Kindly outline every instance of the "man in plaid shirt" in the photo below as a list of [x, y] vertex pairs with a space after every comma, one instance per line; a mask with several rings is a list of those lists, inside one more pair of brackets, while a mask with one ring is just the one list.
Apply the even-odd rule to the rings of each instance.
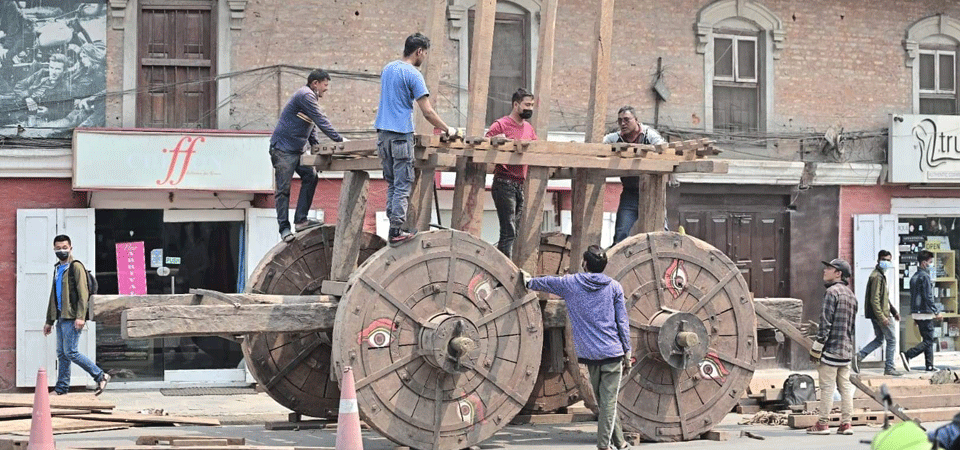
[[844, 260], [836, 259], [824, 263], [823, 280], [827, 289], [822, 307], [818, 334], [810, 352], [811, 356], [818, 364], [820, 390], [820, 417], [817, 424], [807, 429], [808, 434], [829, 434], [828, 418], [833, 406], [834, 389], [838, 388], [841, 396], [841, 424], [837, 432], [839, 434], [852, 435], [851, 418], [853, 406], [853, 386], [849, 380], [851, 360], [853, 356], [854, 323], [859, 304], [854, 294], [848, 286], [848, 281], [851, 275], [851, 265]]

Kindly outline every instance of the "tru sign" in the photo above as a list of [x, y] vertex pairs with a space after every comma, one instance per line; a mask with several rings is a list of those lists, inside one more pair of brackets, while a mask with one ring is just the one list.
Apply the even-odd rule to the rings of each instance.
[[171, 154], [171, 158], [165, 179], [156, 181], [156, 185], [161, 185], [168, 184], [172, 186], [178, 185], [184, 178], [187, 173], [193, 154], [196, 153], [195, 147], [198, 142], [205, 142], [205, 137], [191, 137], [187, 136], [182, 138], [173, 149], [163, 149], [162, 152]]

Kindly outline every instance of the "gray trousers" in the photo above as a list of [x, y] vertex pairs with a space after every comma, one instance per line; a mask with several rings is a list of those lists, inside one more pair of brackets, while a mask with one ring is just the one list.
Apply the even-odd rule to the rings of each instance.
[[619, 448], [627, 446], [617, 412], [617, 404], [622, 373], [622, 363], [618, 361], [602, 365], [588, 365], [591, 384], [597, 401], [599, 411], [598, 418], [597, 449], [609, 449], [613, 443], [613, 448]]

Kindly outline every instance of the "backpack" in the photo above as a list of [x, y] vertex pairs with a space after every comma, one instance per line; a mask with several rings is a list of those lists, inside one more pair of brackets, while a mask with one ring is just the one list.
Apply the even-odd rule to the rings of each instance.
[[813, 401], [817, 400], [816, 390], [814, 380], [811, 376], [803, 374], [791, 374], [784, 382], [782, 390], [783, 396], [783, 400], [788, 406], [797, 405], [802, 405], [809, 401]]
[[[86, 274], [89, 296], [96, 295], [98, 291], [98, 283], [95, 276], [93, 275], [91, 271], [85, 269], [85, 267], [80, 261], [74, 260], [71, 264], [71, 270], [68, 270], [68, 278], [71, 289], [71, 293], [76, 293], [76, 281], [74, 277], [72, 268], [73, 264], [79, 263]], [[87, 320], [92, 320], [92, 309], [90, 306], [88, 298]], [[76, 300], [72, 294], [70, 300], [76, 309]]]

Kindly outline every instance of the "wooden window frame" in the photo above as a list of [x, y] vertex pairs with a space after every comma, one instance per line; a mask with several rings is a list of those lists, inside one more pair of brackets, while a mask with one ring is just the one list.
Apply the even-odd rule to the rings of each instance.
[[[758, 40], [757, 36], [748, 36], [732, 34], [718, 34], [714, 36], [714, 42], [718, 39], [728, 39], [732, 41], [731, 54], [732, 52], [732, 67], [733, 77], [720, 76], [716, 74], [716, 68], [714, 74], [714, 82], [722, 82], [735, 83], [743, 88], [745, 84], [751, 84], [755, 88], [759, 81], [759, 57]], [[753, 67], [754, 78], [740, 77], [739, 70], [739, 49], [742, 42], [751, 42], [754, 50]]]

